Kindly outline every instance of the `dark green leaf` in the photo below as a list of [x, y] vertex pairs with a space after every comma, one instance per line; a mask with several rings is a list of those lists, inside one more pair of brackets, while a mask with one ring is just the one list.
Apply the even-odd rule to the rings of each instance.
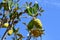
[[13, 32], [16, 33], [18, 32], [19, 28], [15, 29], [13, 26]]
[[40, 10], [40, 12], [44, 12], [44, 10]]
[[33, 18], [28, 24], [28, 27], [27, 25], [28, 30], [31, 30], [33, 28], [34, 24]]
[[11, 18], [9, 19], [14, 19], [18, 17], [19, 19], [18, 12], [13, 11], [15, 12], [11, 13], [9, 17]]
[[38, 10], [39, 8], [39, 6], [36, 2], [33, 6], [35, 10]]
[[28, 6], [28, 2], [26, 2], [27, 7]]
[[13, 32], [15, 32], [15, 28], [13, 26]]
[[30, 2], [29, 5], [30, 7], [32, 4], [32, 2]]
[[39, 8], [40, 13], [41, 12], [43, 12], [45, 11], [41, 8], [43, 7]]

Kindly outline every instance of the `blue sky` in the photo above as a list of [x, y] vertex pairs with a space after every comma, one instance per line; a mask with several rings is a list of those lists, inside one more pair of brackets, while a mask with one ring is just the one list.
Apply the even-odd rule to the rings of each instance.
[[[42, 40], [60, 40], [60, 31], [59, 33], [60, 27], [60, 0], [37, 0], [38, 2], [40, 6], [41, 4], [41, 7], [45, 10], [42, 14], [42, 16], [38, 16], [38, 17], [41, 21], [43, 25], [43, 27], [45, 30], [45, 35], [43, 35]], [[17, 26], [17, 27], [20, 26], [20, 31], [18, 31], [22, 33], [20, 34], [23, 34], [25, 36], [29, 33], [25, 30], [26, 28], [25, 24], [24, 26], [20, 21]], [[21, 22], [27, 22], [27, 23], [32, 19], [28, 18], [28, 19], [25, 18], [20, 19], [23, 21]], [[21, 6], [23, 2], [28, 1], [28, 2], [32, 1], [34, 4], [34, 1], [37, 1], [35, 0], [21, 0]], [[0, 35], [2, 36], [4, 32], [4, 30], [2, 29], [0, 29]], [[10, 39], [9, 36], [8, 38]], [[39, 40], [39, 38], [37, 39]], [[24, 38], [23, 40], [25, 40]], [[7, 40], [8, 40], [8, 39], [7, 38]], [[32, 40], [33, 40], [33, 39], [32, 38]]]

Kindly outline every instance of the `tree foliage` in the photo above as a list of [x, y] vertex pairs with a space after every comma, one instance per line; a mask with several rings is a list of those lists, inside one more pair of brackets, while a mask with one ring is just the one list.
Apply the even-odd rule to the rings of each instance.
[[[43, 11], [42, 6], [41, 8], [37, 2], [36, 3], [35, 2], [33, 6], [31, 1], [30, 3], [27, 2], [24, 4], [25, 6], [21, 8], [20, 9], [18, 2], [21, 0], [17, 0], [15, 3], [13, 0], [3, 0], [0, 4], [0, 11], [3, 7], [3, 14], [1, 11], [0, 16], [2, 16], [0, 19], [0, 28], [6, 28], [6, 30], [4, 34], [1, 39], [2, 40], [6, 39], [6, 35], [11, 36], [13, 34], [14, 34], [14, 38], [11, 39], [14, 40], [22, 40], [22, 38], [26, 38], [20, 33], [19, 32], [19, 28], [15, 28], [14, 26], [19, 22], [21, 18], [19, 17], [23, 17], [21, 15], [25, 13], [29, 15], [27, 16], [31, 16], [32, 18], [30, 22], [28, 24], [24, 23], [22, 24], [25, 24], [27, 26], [27, 30], [29, 33], [28, 37], [27, 35], [27, 40], [30, 40], [32, 36], [33, 37], [37, 37], [36, 38], [40, 36], [41, 37], [43, 33], [44, 35], [44, 32], [41, 21], [39, 21], [41, 20], [36, 17], [39, 15], [41, 16], [41, 14], [44, 10]], [[18, 10], [24, 9], [22, 8], [25, 8], [24, 11], [18, 12]], [[26, 17], [26, 19], [27, 19], [27, 18]]]

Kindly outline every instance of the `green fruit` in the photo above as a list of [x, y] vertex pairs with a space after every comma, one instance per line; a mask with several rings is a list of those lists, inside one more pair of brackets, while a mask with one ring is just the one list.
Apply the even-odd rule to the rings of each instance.
[[40, 20], [35, 18], [36, 19], [32, 19], [29, 23], [27, 27], [28, 27], [28, 30], [30, 30], [34, 28], [34, 27], [40, 29], [42, 29], [42, 24]]
[[38, 28], [42, 29], [42, 24], [40, 20], [38, 19], [34, 19], [34, 25]]

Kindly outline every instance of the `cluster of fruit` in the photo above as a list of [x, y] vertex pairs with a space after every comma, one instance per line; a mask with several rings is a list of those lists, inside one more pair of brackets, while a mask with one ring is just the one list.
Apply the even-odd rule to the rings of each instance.
[[[19, 16], [23, 14], [21, 13], [26, 13], [33, 18], [28, 24], [27, 27], [28, 31], [30, 32], [33, 37], [37, 37], [42, 35], [43, 33], [44, 35], [44, 31], [42, 27], [42, 23], [41, 23], [40, 19], [37, 18], [38, 14], [42, 14], [40, 13], [44, 11], [41, 6], [40, 8], [37, 2], [36, 2], [33, 6], [31, 1], [30, 3], [26, 2], [26, 4], [27, 4], [25, 8], [27, 8], [23, 11], [25, 12], [22, 12], [18, 13], [17, 11], [19, 8], [16, 4], [17, 8], [16, 6], [13, 10], [12, 7], [15, 6], [13, 2], [14, 1], [9, 0], [8, 2], [8, 0], [4, 0], [4, 2], [0, 3], [1, 7], [0, 5], [0, 10], [3, 6], [4, 7], [4, 11], [8, 11], [9, 13], [10, 14], [6, 16], [5, 13], [2, 18], [5, 18], [5, 17], [9, 16], [8, 20], [9, 18], [9, 22], [8, 23], [6, 19], [6, 22], [5, 19], [4, 19], [0, 22], [0, 26], [1, 24], [3, 28], [8, 28], [6, 29], [11, 28], [7, 31], [8, 36], [9, 35], [13, 35], [11, 34], [18, 32], [18, 29], [14, 29], [14, 26], [17, 22], [18, 24], [19, 18]], [[20, 34], [15, 34], [21, 37], [19, 39], [23, 36]], [[13, 26], [10, 28], [10, 27], [13, 23]], [[11, 19], [13, 22], [11, 24]], [[16, 19], [18, 20], [15, 20]], [[4, 20], [4, 21], [3, 22], [3, 20]]]
[[[9, 23], [7, 23], [9, 22], [5, 23], [1, 26], [4, 28], [8, 28], [9, 27]], [[13, 30], [10, 30], [7, 32], [10, 36], [13, 32]], [[1, 21], [0, 23], [1, 25]]]
[[35, 37], [41, 36], [44, 32], [43, 27], [42, 29], [42, 24], [40, 20], [40, 19], [35, 18], [33, 19], [29, 22], [29, 23], [27, 27], [31, 34]]

